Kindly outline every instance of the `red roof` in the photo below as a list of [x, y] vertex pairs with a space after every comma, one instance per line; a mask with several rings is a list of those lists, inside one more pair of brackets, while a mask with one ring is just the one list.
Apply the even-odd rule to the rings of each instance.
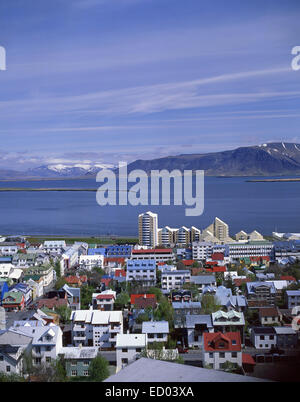
[[76, 276], [66, 276], [68, 277], [64, 277], [65, 281], [70, 284], [79, 284], [81, 282], [81, 278], [80, 278]]
[[196, 261], [192, 260], [181, 260], [182, 263], [186, 266], [190, 266]]
[[137, 299], [153, 299], [153, 297], [156, 301], [156, 296], [153, 294], [132, 294], [131, 297], [131, 301], [129, 302], [133, 305], [135, 304]]
[[265, 260], [269, 261], [270, 259], [270, 257], [268, 256], [250, 256], [250, 260], [253, 261], [260, 261]]
[[250, 354], [244, 353], [242, 353], [242, 364], [256, 365], [256, 364], [253, 358]]
[[172, 249], [168, 248], [170, 249], [148, 249], [132, 250], [132, 254], [151, 254], [168, 253], [172, 253]]
[[109, 262], [113, 262], [123, 265], [125, 264], [125, 258], [121, 257], [108, 257], [104, 258], [104, 265], [108, 264]]
[[107, 287], [109, 284], [112, 280], [112, 278], [101, 278], [101, 283], [104, 283]]
[[214, 267], [206, 269], [206, 271], [211, 272], [226, 272], [226, 267], [224, 266], [214, 266]]
[[215, 265], [216, 264], [215, 261], [206, 261], [206, 264], [209, 265]]
[[234, 278], [233, 280], [236, 286], [238, 287], [242, 285], [244, 283], [251, 282], [251, 279], [249, 278]]
[[296, 279], [292, 276], [281, 276], [280, 279], [283, 280], [292, 281], [296, 281]]
[[101, 294], [97, 296], [96, 297], [97, 300], [110, 299], [114, 299], [114, 295], [112, 294], [105, 294], [107, 295], [103, 294]]
[[220, 332], [214, 333], [210, 333], [204, 332], [203, 334], [204, 350], [209, 352], [220, 351], [241, 351], [241, 343], [240, 332], [227, 332], [224, 334]]
[[126, 277], [126, 271], [123, 269], [119, 269], [115, 270], [115, 277]]
[[211, 259], [214, 260], [224, 260], [224, 255], [223, 253], [215, 252], [217, 253], [213, 253], [211, 256]]

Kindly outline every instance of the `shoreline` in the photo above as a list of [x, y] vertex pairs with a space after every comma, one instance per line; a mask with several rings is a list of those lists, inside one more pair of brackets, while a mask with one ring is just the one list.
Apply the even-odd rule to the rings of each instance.
[[279, 179], [260, 179], [246, 180], [246, 182], [300, 182], [300, 178], [283, 178]]

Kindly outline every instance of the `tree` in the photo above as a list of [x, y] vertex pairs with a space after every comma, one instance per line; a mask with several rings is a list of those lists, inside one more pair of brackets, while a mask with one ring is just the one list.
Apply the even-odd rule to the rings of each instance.
[[62, 277], [61, 277], [56, 281], [55, 285], [55, 289], [58, 290], [62, 288], [66, 283], [67, 285], [67, 281]]
[[236, 286], [234, 282], [231, 277], [227, 277], [229, 278], [224, 281], [224, 286], [227, 288], [231, 289], [232, 293], [232, 295], [236, 295]]
[[60, 318], [60, 322], [63, 324], [69, 323], [70, 322], [71, 312], [72, 311], [68, 306], [64, 305], [60, 306], [57, 306], [55, 310], [56, 313], [59, 314]]
[[120, 308], [122, 309], [123, 308], [127, 305], [128, 305], [130, 301], [130, 297], [128, 293], [124, 291], [117, 296], [115, 302], [115, 306], [117, 309]]
[[81, 309], [88, 309], [90, 305], [92, 302], [92, 295], [95, 291], [96, 290], [92, 287], [88, 285], [85, 285], [81, 287]]
[[219, 310], [220, 310], [221, 306], [215, 296], [210, 294], [204, 294], [201, 299], [201, 314], [210, 314]]
[[90, 364], [89, 369], [89, 377], [90, 381], [97, 382], [101, 382], [106, 379], [110, 375], [108, 362], [105, 358], [100, 355], [95, 358], [94, 358]]

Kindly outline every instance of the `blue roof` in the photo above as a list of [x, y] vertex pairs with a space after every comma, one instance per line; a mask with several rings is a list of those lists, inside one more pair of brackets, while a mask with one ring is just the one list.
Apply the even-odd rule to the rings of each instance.
[[102, 255], [104, 256], [106, 252], [106, 248], [89, 248], [88, 251], [88, 255]]

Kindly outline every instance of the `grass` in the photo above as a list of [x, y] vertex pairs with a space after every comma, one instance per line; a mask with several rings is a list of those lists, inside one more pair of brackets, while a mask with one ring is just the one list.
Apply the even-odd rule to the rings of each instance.
[[100, 237], [68, 237], [58, 236], [60, 237], [52, 236], [41, 236], [37, 237], [31, 236], [33, 237], [26, 237], [29, 242], [29, 243], [34, 244], [41, 243], [48, 240], [66, 240], [67, 243], [81, 242], [85, 242], [89, 244], [119, 244], [138, 243], [138, 239], [133, 237], [134, 238], [126, 237]]

